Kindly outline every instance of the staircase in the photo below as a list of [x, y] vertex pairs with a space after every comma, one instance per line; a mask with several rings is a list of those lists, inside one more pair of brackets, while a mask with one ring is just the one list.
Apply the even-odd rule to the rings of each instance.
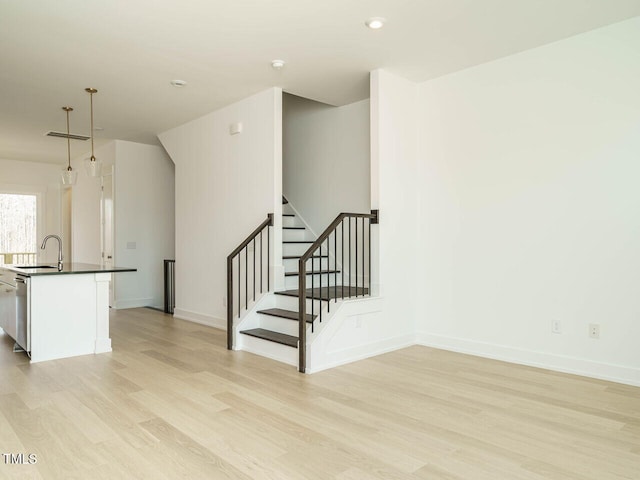
[[[350, 218], [348, 231], [343, 220], [340, 230], [336, 230], [317, 246], [317, 241], [283, 196], [282, 241], [282, 257], [284, 269], [284, 288], [274, 292], [269, 292], [259, 299], [252, 308], [247, 307], [247, 314], [235, 325], [237, 336], [237, 348], [295, 365], [303, 372], [306, 361], [306, 348], [345, 299], [367, 296], [370, 290], [365, 284], [365, 265], [361, 264], [362, 276], [359, 282], [357, 259], [355, 274], [351, 247], [364, 259], [364, 233], [360, 240], [352, 238], [352, 223]], [[300, 289], [300, 258], [306, 255], [308, 259], [305, 263], [305, 278], [303, 290]], [[337, 248], [339, 235], [348, 239], [349, 251], [341, 237], [341, 248]], [[308, 250], [315, 244], [316, 249], [312, 254]], [[359, 253], [357, 247], [361, 240], [362, 244]], [[364, 221], [363, 217], [361, 224], [364, 232]], [[358, 218], [354, 228], [358, 230]], [[302, 317], [300, 313], [302, 305], [304, 312]], [[300, 350], [300, 338], [304, 344]], [[349, 261], [345, 261], [347, 252]]]

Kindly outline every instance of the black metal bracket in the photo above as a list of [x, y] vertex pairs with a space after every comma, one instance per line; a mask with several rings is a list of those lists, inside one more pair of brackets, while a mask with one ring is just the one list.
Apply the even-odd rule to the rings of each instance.
[[375, 216], [374, 217], [370, 219], [370, 223], [373, 224], [379, 224], [379, 210], [377, 209], [373, 209], [375, 210], [371, 210], [371, 214]]

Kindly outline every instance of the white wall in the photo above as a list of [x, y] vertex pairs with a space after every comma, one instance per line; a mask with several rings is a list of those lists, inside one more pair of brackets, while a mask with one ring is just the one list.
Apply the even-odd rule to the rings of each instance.
[[[427, 82], [419, 86], [420, 136], [420, 167], [403, 169], [403, 177], [421, 190], [420, 205], [414, 210], [419, 226], [420, 245], [425, 253], [420, 262], [424, 279], [417, 293], [424, 302], [418, 315], [422, 343], [498, 358], [627, 382], [640, 385], [640, 294], [640, 189], [640, 17]], [[600, 324], [601, 337], [598, 341], [588, 337], [589, 323]], [[552, 319], [561, 320], [562, 334], [551, 333]], [[383, 224], [386, 229], [389, 213], [382, 209]]]
[[[163, 305], [163, 260], [174, 256], [174, 167], [170, 159], [161, 147], [116, 140], [96, 149], [96, 155], [103, 163], [103, 171], [114, 165], [114, 234], [115, 240], [114, 263], [115, 267], [134, 267], [138, 272], [114, 274], [114, 308], [127, 308]], [[79, 158], [71, 164], [78, 172], [78, 180], [72, 191], [73, 262], [101, 264], [101, 229], [100, 224], [101, 178], [88, 176], [82, 163], [83, 159]], [[136, 248], [127, 248], [127, 242], [135, 242]]]
[[0, 159], [0, 191], [7, 193], [26, 194], [35, 194], [38, 198], [37, 207], [39, 211], [38, 217], [37, 234], [39, 261], [44, 262], [57, 262], [57, 248], [50, 245], [43, 251], [39, 249], [40, 243], [44, 236], [48, 234], [56, 234], [61, 236], [64, 242], [69, 240], [62, 235], [61, 216], [61, 185], [60, 174], [64, 168], [60, 165]]
[[142, 306], [154, 306], [160, 308], [164, 305], [163, 288], [163, 259], [174, 259], [175, 227], [174, 164], [161, 147], [124, 141], [116, 141], [116, 159], [114, 180], [115, 196], [115, 247], [114, 256], [117, 266], [136, 267], [137, 273], [115, 275], [115, 308], [128, 308]]
[[340, 107], [335, 107], [285, 93], [283, 97], [283, 193], [315, 233], [319, 235], [340, 212], [370, 212], [370, 139], [369, 130], [370, 116], [368, 99]]
[[[159, 135], [160, 140], [176, 165], [176, 303], [175, 316], [219, 327], [226, 328], [226, 256], [272, 212], [276, 214], [276, 220], [280, 222], [282, 185], [281, 171], [282, 167], [282, 93], [280, 89], [272, 88]], [[272, 240], [276, 259], [281, 257], [280, 238], [276, 227]], [[241, 121], [244, 129], [240, 134], [230, 135], [229, 126]]]

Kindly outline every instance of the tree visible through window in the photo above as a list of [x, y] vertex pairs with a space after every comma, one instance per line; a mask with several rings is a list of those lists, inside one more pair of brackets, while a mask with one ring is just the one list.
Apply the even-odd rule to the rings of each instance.
[[36, 196], [19, 194], [0, 194], [0, 260], [1, 264], [22, 263], [29, 263], [35, 258], [37, 249], [36, 213]]

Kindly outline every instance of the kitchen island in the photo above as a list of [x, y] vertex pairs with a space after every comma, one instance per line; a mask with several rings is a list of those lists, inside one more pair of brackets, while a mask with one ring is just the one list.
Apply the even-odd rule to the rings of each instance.
[[[15, 285], [15, 308], [11, 311], [10, 299], [3, 297], [1, 325], [5, 331], [15, 339], [17, 344], [29, 354], [32, 362], [38, 362], [89, 354], [111, 352], [111, 340], [109, 336], [109, 284], [112, 273], [135, 272], [135, 268], [120, 268], [78, 263], [68, 263], [59, 268], [55, 265], [33, 265], [29, 266], [7, 265], [0, 267], [0, 280], [5, 285]], [[12, 321], [15, 314], [15, 329]]]

